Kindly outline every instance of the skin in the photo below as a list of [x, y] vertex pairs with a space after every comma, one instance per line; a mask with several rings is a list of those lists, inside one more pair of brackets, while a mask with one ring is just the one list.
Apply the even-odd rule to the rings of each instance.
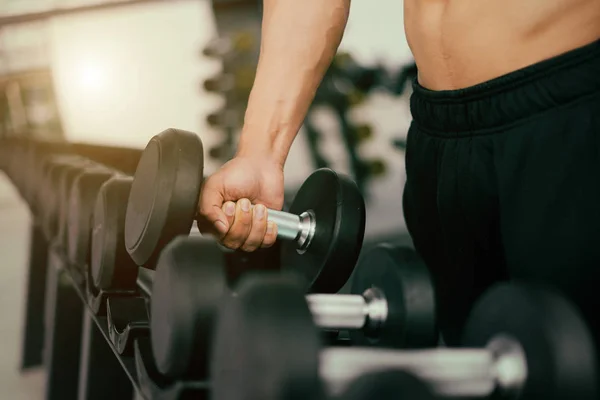
[[[317, 88], [340, 43], [349, 14], [350, 0], [264, 0], [261, 51], [255, 80], [247, 108], [241, 137], [236, 156], [205, 181], [198, 207], [203, 231], [213, 233], [226, 247], [248, 251], [271, 246], [276, 238], [277, 227], [266, 221], [266, 208], [282, 209], [284, 188], [283, 169], [289, 150], [301, 126]], [[404, 0], [404, 21], [407, 39], [419, 71], [418, 83], [431, 90], [454, 90], [475, 85], [590, 43], [600, 38], [600, 0]]]

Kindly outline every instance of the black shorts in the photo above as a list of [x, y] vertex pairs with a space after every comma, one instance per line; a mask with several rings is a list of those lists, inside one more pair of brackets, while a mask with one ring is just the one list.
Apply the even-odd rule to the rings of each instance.
[[403, 198], [406, 223], [417, 250], [432, 270], [438, 294], [439, 321], [446, 343], [452, 345], [459, 341], [462, 326], [475, 299], [494, 282], [509, 279], [525, 280], [553, 284], [577, 303], [596, 332], [600, 332], [600, 184], [600, 41], [479, 85], [462, 90], [433, 92], [415, 84], [411, 102], [413, 121], [408, 134], [406, 161], [407, 180]]

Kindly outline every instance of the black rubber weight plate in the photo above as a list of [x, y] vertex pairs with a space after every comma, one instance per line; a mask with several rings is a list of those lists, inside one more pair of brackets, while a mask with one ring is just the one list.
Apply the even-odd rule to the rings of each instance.
[[296, 244], [292, 242], [282, 243], [282, 265], [305, 278], [307, 292], [320, 293], [335, 293], [339, 291], [351, 275], [361, 250], [365, 226], [365, 207], [364, 200], [355, 183], [347, 177], [340, 175], [329, 169], [319, 169], [309, 176], [297, 193], [289, 211], [295, 215], [310, 210], [314, 213], [316, 222], [315, 234], [306, 252], [302, 254], [298, 253]]
[[203, 147], [200, 138], [195, 134], [181, 130], [169, 129], [153, 137], [145, 148], [137, 167], [128, 203], [125, 226], [125, 242], [127, 250], [136, 264], [151, 268], [163, 248], [176, 236], [189, 234], [196, 212], [203, 175]]
[[238, 287], [237, 297], [229, 297], [219, 313], [211, 364], [212, 390], [212, 399], [236, 400], [318, 399], [320, 392], [318, 372], [318, 354], [320, 346], [319, 333], [314, 324], [301, 287], [297, 283], [293, 283], [280, 276], [268, 276], [246, 276]]
[[351, 294], [362, 294], [368, 289], [373, 288], [382, 292], [387, 301], [388, 311], [386, 322], [375, 331], [371, 332], [359, 330], [349, 332], [353, 342], [359, 345], [399, 348], [412, 348], [435, 347], [438, 342], [438, 332], [436, 328], [435, 293], [428, 269], [418, 255], [411, 249], [405, 247], [388, 244], [381, 244], [371, 249], [362, 256], [352, 278]]
[[390, 371], [368, 373], [360, 377], [350, 384], [345, 393], [337, 400], [435, 400], [436, 398], [426, 384], [418, 378], [406, 372], [392, 370]]
[[98, 165], [89, 160], [82, 160], [80, 164], [70, 168], [64, 173], [60, 184], [58, 198], [59, 203], [57, 211], [58, 219], [58, 227], [57, 242], [64, 248], [66, 248], [68, 239], [68, 228], [67, 224], [68, 220], [69, 204], [69, 199], [71, 190], [77, 176], [85, 172], [86, 168], [91, 168]]
[[69, 175], [76, 171], [81, 171], [84, 161], [74, 157], [72, 160], [67, 162], [56, 164], [54, 168], [49, 172], [48, 179], [50, 189], [46, 193], [44, 208], [43, 225], [45, 235], [49, 238], [55, 238], [58, 234], [58, 225], [60, 213], [62, 188], [65, 175]]
[[228, 293], [222, 252], [215, 241], [200, 237], [185, 237], [181, 236], [173, 240], [164, 250], [159, 259], [153, 283], [151, 303], [151, 337], [152, 349], [158, 370], [164, 375], [170, 378], [181, 378], [206, 379], [215, 316], [222, 298]]
[[57, 167], [66, 165], [78, 159], [78, 157], [73, 155], [48, 155], [42, 162], [40, 170], [39, 182], [35, 186], [36, 192], [35, 196], [36, 208], [39, 217], [43, 217], [45, 214], [45, 206], [47, 202], [47, 198], [49, 197], [49, 192], [57, 188], [52, 189], [51, 177], [53, 169], [57, 168]]
[[112, 289], [127, 290], [135, 289], [138, 267], [131, 260], [124, 247], [124, 221], [127, 201], [133, 178], [128, 176], [115, 176], [103, 184], [97, 197], [93, 217], [90, 270], [94, 285], [97, 289], [108, 290]]
[[597, 355], [590, 332], [573, 305], [556, 293], [536, 287], [503, 284], [491, 289], [474, 308], [465, 329], [464, 345], [468, 347], [485, 347], [491, 339], [501, 333], [519, 342], [526, 355], [528, 374], [527, 383], [518, 398], [529, 400], [560, 400], [568, 399], [589, 400], [598, 399], [597, 378], [598, 380]]
[[87, 266], [89, 262], [92, 217], [94, 212], [96, 200], [101, 187], [107, 180], [114, 176], [115, 172], [105, 167], [99, 166], [98, 167], [87, 169], [77, 177], [73, 185], [69, 202], [69, 212], [67, 218], [68, 223], [67, 254], [70, 262], [79, 267]]

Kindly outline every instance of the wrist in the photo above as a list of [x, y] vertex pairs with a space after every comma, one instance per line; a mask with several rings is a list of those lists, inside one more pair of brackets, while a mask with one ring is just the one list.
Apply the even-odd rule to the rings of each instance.
[[292, 143], [289, 143], [285, 134], [278, 131], [272, 132], [245, 127], [242, 132], [238, 145], [236, 157], [254, 158], [258, 158], [264, 161], [271, 162], [283, 168]]
[[276, 150], [272, 143], [265, 141], [260, 142], [256, 141], [245, 141], [242, 134], [235, 156], [237, 158], [243, 158], [258, 159], [264, 162], [271, 163], [283, 169], [287, 155]]

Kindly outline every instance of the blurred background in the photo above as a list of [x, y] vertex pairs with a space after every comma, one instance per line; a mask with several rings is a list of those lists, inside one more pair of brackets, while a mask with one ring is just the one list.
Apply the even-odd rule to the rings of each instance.
[[[253, 81], [260, 35], [260, 1], [213, 0], [0, 0], [0, 137], [26, 135], [34, 138], [135, 148], [143, 148], [152, 136], [171, 126], [199, 134], [205, 145], [205, 169], [208, 174], [229, 159], [235, 148], [247, 97]], [[402, 211], [401, 197], [404, 180], [404, 142], [410, 121], [409, 107], [410, 83], [416, 72], [404, 34], [402, 2], [398, 0], [354, 0], [348, 26], [338, 54], [325, 78], [286, 165], [286, 188], [290, 198], [306, 177], [317, 167], [329, 167], [351, 176], [362, 190], [367, 202], [367, 240], [378, 241], [393, 238], [408, 242]], [[8, 181], [0, 174], [0, 251], [2, 274], [0, 282], [0, 387], [2, 399], [35, 399], [43, 397], [43, 376], [33, 371], [20, 375], [18, 368], [25, 277], [28, 252], [29, 212]]]

